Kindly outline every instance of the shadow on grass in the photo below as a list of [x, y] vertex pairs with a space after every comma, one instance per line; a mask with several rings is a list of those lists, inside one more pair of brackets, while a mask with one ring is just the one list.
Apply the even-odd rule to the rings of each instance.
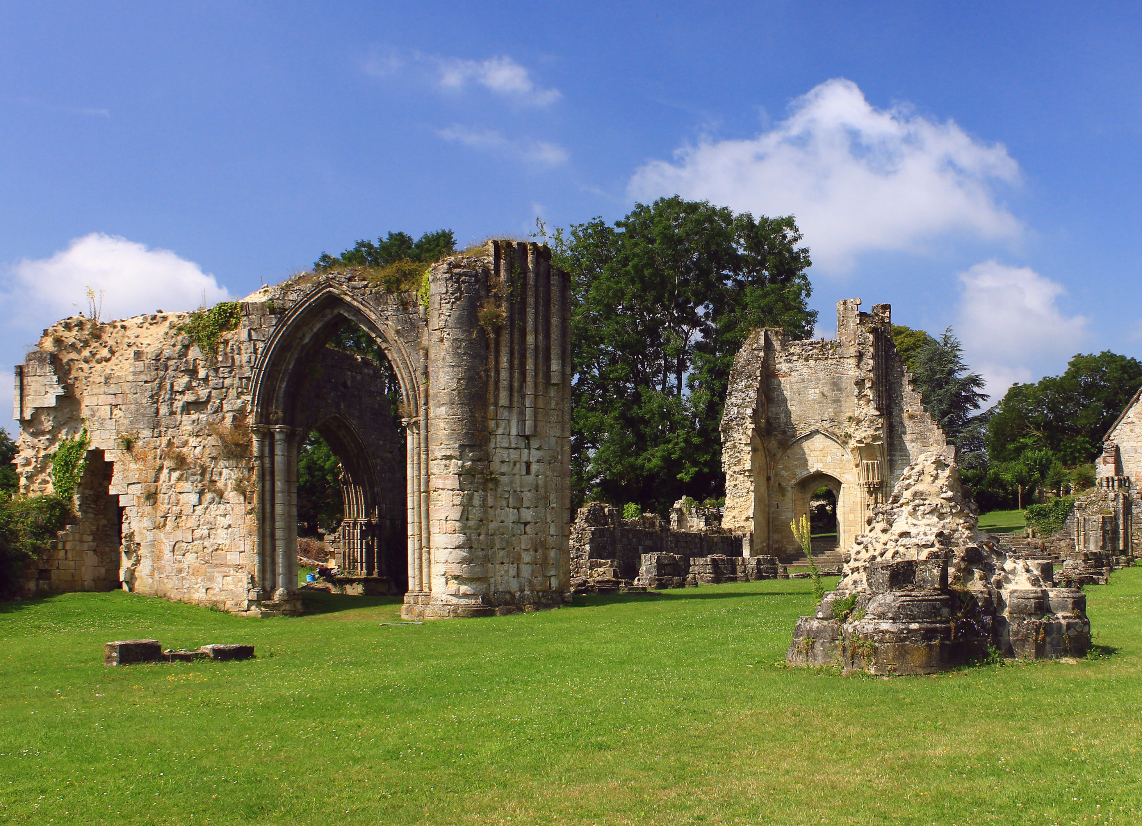
[[15, 613], [42, 605], [62, 595], [62, 593], [56, 592], [52, 592], [40, 596], [9, 600], [0, 600], [0, 615], [4, 614]]
[[603, 605], [673, 601], [744, 599], [762, 599], [772, 597], [795, 596], [812, 596], [811, 591], [777, 591], [761, 593], [751, 592], [709, 593], [695, 592], [690, 588], [664, 591], [653, 591], [642, 593], [619, 593], [599, 595], [593, 594], [575, 595], [572, 603], [564, 608], [591, 607]]
[[1092, 658], [1099, 657], [1111, 657], [1117, 655], [1121, 650], [1117, 647], [1108, 645], [1096, 644], [1092, 644], [1087, 656]]
[[359, 596], [334, 594], [319, 590], [303, 591], [303, 600], [307, 614], [313, 615], [334, 613], [351, 610], [399, 605], [403, 604], [403, 596]]

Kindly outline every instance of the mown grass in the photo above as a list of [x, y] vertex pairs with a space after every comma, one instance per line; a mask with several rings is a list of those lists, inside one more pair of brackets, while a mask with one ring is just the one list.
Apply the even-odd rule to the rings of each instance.
[[990, 533], [1000, 534], [1020, 532], [1026, 527], [1026, 516], [1023, 510], [1008, 510], [1006, 511], [994, 511], [981, 514], [978, 521], [979, 528]]
[[[252, 620], [123, 593], [68, 595], [0, 606], [0, 823], [483, 824], [775, 823], [912, 824], [1137, 822], [1142, 811], [1138, 698], [1142, 689], [1142, 569], [1116, 573], [1111, 585], [1088, 590], [1099, 655], [1073, 664], [1037, 663], [972, 668], [933, 677], [885, 679], [779, 667], [796, 617], [812, 609], [811, 583], [802, 580], [723, 585], [641, 595], [580, 598], [562, 611], [488, 619], [398, 626], [398, 599], [319, 596], [319, 613], [300, 618]], [[191, 647], [210, 642], [248, 642], [257, 645], [256, 661], [104, 668], [101, 659], [105, 640], [154, 636], [166, 646]]]

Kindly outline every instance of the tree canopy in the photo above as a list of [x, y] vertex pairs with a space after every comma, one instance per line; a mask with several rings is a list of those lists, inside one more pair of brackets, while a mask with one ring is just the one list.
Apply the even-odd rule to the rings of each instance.
[[319, 529], [330, 531], [340, 524], [344, 511], [340, 461], [323, 437], [316, 431], [312, 431], [300, 447], [298, 459], [297, 514], [303, 536], [316, 536]]
[[0, 427], [0, 496], [15, 493], [18, 487], [18, 479], [13, 461], [18, 452], [18, 447], [6, 431]]
[[749, 332], [760, 326], [784, 327], [794, 340], [811, 336], [817, 314], [806, 306], [811, 289], [805, 270], [811, 262], [793, 218], [761, 218], [671, 196], [636, 208], [612, 227], [599, 218], [549, 236], [555, 264], [572, 274], [575, 303], [572, 322], [573, 378], [572, 473], [576, 502], [590, 497], [612, 502], [633, 501], [661, 513], [684, 494], [700, 500], [723, 495], [719, 426], [733, 360]]
[[972, 416], [989, 396], [980, 392], [985, 382], [980, 375], [971, 371], [963, 359], [961, 344], [949, 326], [937, 339], [924, 331], [893, 324], [893, 339], [899, 355], [912, 372], [914, 389], [920, 392], [926, 409], [940, 425], [948, 439], [964, 450], [961, 440], [967, 434], [973, 448], [977, 446], [981, 436], [979, 423], [973, 423]]
[[455, 252], [455, 239], [452, 230], [442, 229], [435, 232], [425, 232], [415, 243], [411, 235], [403, 232], [389, 232], [386, 237], [379, 237], [376, 243], [367, 240], [358, 240], [353, 248], [343, 251], [337, 258], [324, 252], [314, 264], [314, 271], [321, 272], [340, 267], [387, 267], [402, 261], [410, 261], [420, 263], [431, 263]]
[[1105, 351], [1099, 354], [1079, 354], [1073, 357], [1063, 375], [1046, 377], [1034, 384], [1013, 384], [998, 405], [988, 425], [987, 446], [992, 460], [999, 462], [1014, 461], [1031, 449], [1046, 448], [1062, 463], [1069, 466], [1092, 461], [1101, 451], [1101, 444], [1107, 432], [1142, 383], [1142, 361]]

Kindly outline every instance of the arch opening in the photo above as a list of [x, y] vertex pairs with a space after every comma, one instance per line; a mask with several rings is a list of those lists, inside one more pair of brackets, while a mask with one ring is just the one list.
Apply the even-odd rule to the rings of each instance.
[[812, 536], [812, 549], [815, 559], [825, 560], [830, 555], [835, 555], [842, 546], [843, 520], [841, 516], [843, 497], [843, 486], [840, 480], [826, 473], [814, 472], [799, 480], [793, 489], [794, 511], [797, 517], [808, 514]]
[[419, 472], [421, 406], [408, 352], [394, 332], [340, 296], [327, 294], [285, 320], [267, 347], [267, 358], [255, 382], [256, 445], [262, 477], [257, 578], [265, 599], [286, 600], [299, 584], [299, 554], [338, 569], [341, 576], [363, 581], [345, 592], [402, 595], [409, 589], [413, 565], [420, 557], [419, 493], [423, 485]]

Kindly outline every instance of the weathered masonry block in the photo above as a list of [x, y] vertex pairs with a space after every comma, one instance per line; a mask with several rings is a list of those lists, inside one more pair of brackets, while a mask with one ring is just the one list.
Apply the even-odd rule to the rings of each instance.
[[825, 486], [836, 498], [838, 549], [847, 549], [864, 530], [875, 508], [885, 502], [906, 468], [922, 453], [942, 450], [947, 439], [925, 408], [892, 344], [890, 305], [874, 304], [871, 314], [859, 312], [860, 299], [838, 301], [838, 331], [836, 340], [790, 341], [782, 329], [760, 329], [751, 334], [735, 358], [721, 428], [727, 494], [723, 527], [731, 532], [752, 535], [751, 554], [776, 556], [785, 563], [804, 556], [789, 526], [793, 519], [807, 513], [813, 492]]
[[[473, 616], [558, 606], [569, 599], [570, 443], [569, 277], [550, 265], [550, 250], [537, 244], [490, 242], [483, 255], [451, 257], [430, 267], [426, 308], [417, 292], [389, 294], [358, 270], [299, 276], [243, 298], [238, 328], [223, 334], [216, 353], [205, 353], [181, 329], [188, 315], [161, 312], [108, 323], [77, 317], [54, 324], [16, 372], [15, 414], [21, 425], [18, 471], [25, 493], [51, 490], [50, 460], [60, 441], [87, 429], [91, 444], [77, 499], [78, 519], [32, 571], [25, 592], [123, 587], [136, 592], [254, 615], [300, 611], [296, 554], [298, 449], [309, 431], [321, 432], [342, 461], [348, 541], [354, 565], [404, 590], [406, 618]], [[373, 363], [326, 346], [350, 322], [378, 342], [399, 384], [399, 423], [383, 403], [384, 377]]]

